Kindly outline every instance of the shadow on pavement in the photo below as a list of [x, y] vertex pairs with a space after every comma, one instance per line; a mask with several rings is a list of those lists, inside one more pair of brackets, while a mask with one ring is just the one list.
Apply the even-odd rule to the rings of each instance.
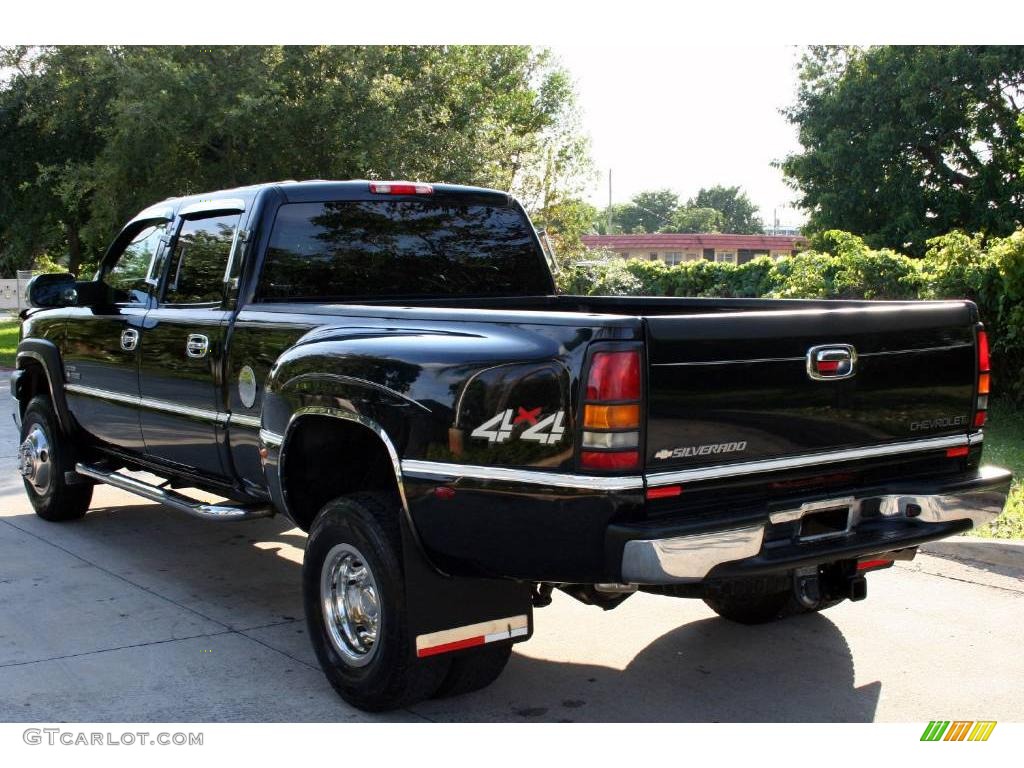
[[[741, 722], [873, 722], [881, 688], [880, 681], [855, 687], [853, 658], [840, 630], [824, 616], [814, 615], [789, 620], [786, 627], [742, 627], [718, 618], [705, 619], [679, 626], [643, 648], [624, 670], [576, 663], [556, 663], [529, 657], [529, 645], [523, 646], [491, 693], [473, 694], [459, 701], [431, 703], [423, 713], [443, 719], [463, 719], [454, 710], [457, 705], [470, 712], [479, 705], [475, 699], [500, 694], [521, 696], [534, 704], [514, 707], [511, 713], [522, 719], [535, 718], [578, 721]], [[808, 640], [794, 644], [793, 634]], [[800, 632], [792, 632], [792, 624], [800, 624]]]
[[[708, 721], [873, 721], [882, 683], [877, 681], [856, 687], [852, 654], [840, 630], [825, 615], [811, 615], [764, 627], [744, 627], [716, 618], [694, 620], [665, 633], [640, 650], [624, 670], [592, 663], [555, 662], [530, 655], [544, 652], [536, 641], [518, 647], [504, 675], [489, 689], [460, 698], [427, 702], [412, 711], [435, 720]], [[95, 508], [82, 521], [54, 526], [28, 514], [5, 517], [7, 521], [140, 586], [234, 629], [249, 630], [301, 618], [301, 552], [306, 538], [283, 517], [219, 526], [146, 504]], [[278, 638], [271, 636], [259, 640], [304, 663], [314, 663], [302, 623], [296, 623]], [[582, 636], [581, 652], [600, 659], [600, 645], [620, 641], [615, 637]], [[65, 632], [73, 631], [74, 623], [54, 616]], [[660, 598], [668, 611], [675, 607], [673, 598]], [[61, 712], [53, 712], [50, 719], [61, 719]], [[560, 613], [548, 621], [563, 620]]]

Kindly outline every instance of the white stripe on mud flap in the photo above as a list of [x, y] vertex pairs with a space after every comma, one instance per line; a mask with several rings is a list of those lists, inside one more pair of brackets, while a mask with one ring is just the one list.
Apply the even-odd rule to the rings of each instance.
[[416, 641], [417, 657], [424, 657], [503, 640], [524, 636], [528, 633], [528, 615], [517, 616], [469, 625], [417, 636]]
[[529, 629], [525, 627], [516, 628], [509, 630], [504, 630], [500, 632], [487, 635], [486, 634], [484, 642], [490, 642], [514, 638], [514, 637], [525, 636]]

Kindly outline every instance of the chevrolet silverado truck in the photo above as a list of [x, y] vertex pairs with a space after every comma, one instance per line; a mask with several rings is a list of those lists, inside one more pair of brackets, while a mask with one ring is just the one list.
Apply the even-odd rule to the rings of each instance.
[[[637, 591], [702, 600], [730, 621], [759, 623], [866, 597], [866, 573], [912, 557], [918, 545], [983, 525], [1001, 513], [1012, 477], [980, 462], [990, 384], [988, 338], [970, 301], [917, 302], [601, 297], [556, 295], [551, 254], [518, 202], [504, 192], [442, 184], [310, 181], [273, 183], [167, 200], [139, 212], [115, 237], [92, 281], [56, 274], [34, 278], [11, 382], [22, 432], [18, 463], [31, 504], [45, 521], [72, 521], [86, 514], [95, 483], [104, 483], [206, 519], [229, 521], [283, 514], [307, 533], [302, 595], [311, 640], [329, 683], [354, 706], [377, 711], [482, 688], [500, 675], [515, 644], [533, 633], [533, 608], [548, 605], [556, 588], [592, 606], [611, 609]], [[180, 489], [198, 489], [224, 501], [200, 501]]]

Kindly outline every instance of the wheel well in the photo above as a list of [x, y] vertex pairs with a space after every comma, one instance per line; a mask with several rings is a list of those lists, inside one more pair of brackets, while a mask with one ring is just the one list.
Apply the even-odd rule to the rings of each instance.
[[392, 458], [383, 440], [374, 431], [356, 422], [327, 416], [311, 415], [302, 417], [289, 432], [282, 459], [282, 487], [291, 517], [304, 530], [308, 530], [315, 516], [326, 503], [342, 495], [366, 491], [384, 491], [398, 495], [398, 483]]
[[52, 400], [47, 375], [41, 364], [30, 359], [22, 368], [23, 372], [18, 388], [19, 416], [23, 416], [30, 401], [37, 395], [43, 395]]

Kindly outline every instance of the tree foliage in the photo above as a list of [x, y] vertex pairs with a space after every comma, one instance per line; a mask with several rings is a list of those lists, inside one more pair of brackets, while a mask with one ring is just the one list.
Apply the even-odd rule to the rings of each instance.
[[671, 223], [662, 228], [664, 232], [687, 233], [715, 233], [722, 232], [725, 225], [725, 218], [721, 212], [713, 208], [707, 207], [687, 207], [678, 208], [672, 216]]
[[286, 178], [408, 178], [474, 184], [512, 190], [533, 210], [559, 204], [577, 194], [589, 173], [588, 147], [581, 133], [572, 85], [566, 73], [548, 53], [523, 46], [325, 46], [109, 47], [3, 48], [0, 65], [12, 73], [0, 86], [0, 242], [0, 267], [24, 267], [41, 253], [72, 253], [72, 264], [94, 260], [125, 219], [146, 205], [169, 196]]
[[688, 201], [687, 206], [695, 209], [708, 208], [721, 212], [722, 218], [721, 231], [736, 234], [761, 234], [764, 230], [763, 222], [757, 214], [757, 208], [739, 186], [728, 187], [717, 185], [712, 187], [700, 189], [696, 196]]
[[[740, 187], [726, 187], [718, 185], [708, 188], [701, 188], [696, 196], [682, 205], [677, 194], [668, 189], [639, 192], [629, 203], [613, 205], [610, 209], [606, 208], [597, 223], [597, 230], [602, 234], [672, 232], [723, 232], [744, 234], [761, 233], [764, 227], [757, 213], [757, 209]], [[611, 220], [611, 229], [606, 225]]]
[[679, 204], [679, 199], [677, 194], [668, 189], [645, 191], [634, 195], [629, 204], [621, 207], [616, 213], [616, 222], [623, 233], [643, 233], [656, 232], [668, 223]]
[[1016, 46], [886, 46], [863, 49], [821, 46], [807, 49], [799, 66], [800, 83], [795, 105], [785, 112], [797, 127], [803, 150], [786, 158], [780, 167], [801, 194], [800, 204], [809, 212], [808, 231], [843, 229], [859, 233], [874, 247], [891, 247], [919, 256], [925, 252], [928, 239], [958, 228], [990, 236], [1006, 236], [1024, 221], [1024, 133], [1018, 120], [1024, 100], [1024, 48]]

